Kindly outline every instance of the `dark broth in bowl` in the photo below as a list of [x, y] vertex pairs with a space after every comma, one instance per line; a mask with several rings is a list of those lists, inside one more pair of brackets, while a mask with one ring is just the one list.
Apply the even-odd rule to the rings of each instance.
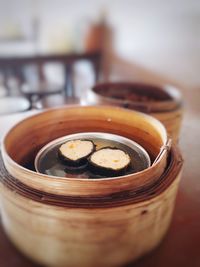
[[[45, 174], [53, 176], [65, 177], [70, 178], [83, 178], [87, 179], [92, 178], [105, 178], [105, 176], [98, 175], [91, 172], [88, 165], [82, 166], [79, 168], [68, 168], [66, 164], [59, 158], [58, 154], [58, 150], [60, 146], [60, 142], [52, 148], [48, 150], [48, 149], [42, 154], [38, 163], [38, 171]], [[125, 171], [124, 176], [131, 173], [135, 173], [143, 170], [149, 166], [149, 163], [144, 154], [137, 151], [137, 149], [134, 149], [122, 143], [111, 140], [100, 138], [91, 138], [95, 145], [97, 150], [104, 147], [113, 147], [118, 148], [126, 152], [131, 157], [131, 162], [129, 168]]]

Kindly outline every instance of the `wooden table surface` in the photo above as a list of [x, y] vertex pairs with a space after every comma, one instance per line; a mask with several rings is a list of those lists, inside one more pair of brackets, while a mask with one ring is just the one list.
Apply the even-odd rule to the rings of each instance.
[[[180, 144], [185, 161], [183, 174], [177, 198], [174, 214], [170, 228], [166, 236], [160, 245], [153, 252], [134, 263], [127, 265], [130, 267], [187, 267], [200, 267], [200, 179], [199, 175], [200, 171], [200, 94], [200, 87], [199, 90], [188, 90], [183, 92], [185, 100], [185, 115], [182, 130]], [[39, 265], [33, 263], [20, 254], [6, 237], [1, 226], [0, 227], [0, 266], [5, 267], [38, 267]], [[0, 119], [0, 131], [3, 125], [3, 120]]]

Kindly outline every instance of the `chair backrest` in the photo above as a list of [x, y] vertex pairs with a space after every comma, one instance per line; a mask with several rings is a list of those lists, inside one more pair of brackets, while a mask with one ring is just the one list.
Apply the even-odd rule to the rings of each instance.
[[96, 82], [98, 80], [101, 68], [101, 52], [89, 52], [85, 53], [74, 53], [54, 55], [43, 55], [23, 57], [0, 57], [0, 71], [4, 77], [4, 83], [8, 90], [10, 89], [9, 87], [8, 80], [10, 76], [14, 76], [19, 84], [26, 82], [26, 79], [24, 73], [24, 68], [29, 65], [34, 65], [37, 69], [39, 80], [41, 82], [45, 82], [44, 65], [51, 63], [60, 63], [64, 66], [65, 72], [65, 88], [66, 92], [69, 86], [73, 87], [73, 67], [74, 63], [85, 60], [90, 62], [92, 66], [94, 72], [95, 80]]

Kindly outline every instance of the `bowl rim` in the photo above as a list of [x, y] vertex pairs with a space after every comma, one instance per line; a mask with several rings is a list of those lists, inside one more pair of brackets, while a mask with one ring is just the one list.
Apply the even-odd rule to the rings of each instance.
[[[48, 143], [40, 149], [36, 155], [34, 162], [34, 166], [37, 172], [40, 173], [44, 173], [39, 170], [39, 165], [41, 161], [41, 157], [48, 151], [54, 148], [55, 146], [60, 145], [65, 142], [68, 141], [76, 139], [88, 139], [93, 138], [109, 140], [113, 140], [120, 143], [125, 145], [133, 149], [139, 153], [141, 153], [144, 157], [146, 161], [147, 166], [145, 169], [151, 166], [151, 162], [150, 157], [147, 151], [141, 145], [134, 141], [130, 139], [120, 135], [104, 132], [80, 132], [82, 133], [78, 133], [66, 135], [55, 139]], [[56, 174], [55, 177], [57, 177]], [[76, 177], [73, 178], [76, 179]]]

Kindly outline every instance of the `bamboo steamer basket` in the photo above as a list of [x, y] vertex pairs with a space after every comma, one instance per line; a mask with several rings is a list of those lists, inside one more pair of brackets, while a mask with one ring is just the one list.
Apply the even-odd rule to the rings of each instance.
[[[178, 89], [172, 86], [168, 85], [161, 87], [154, 86], [148, 84], [138, 83], [118, 82], [114, 83], [103, 83], [95, 85], [89, 92], [87, 101], [91, 104], [113, 105], [140, 111], [150, 115], [156, 118], [162, 122], [167, 129], [169, 136], [176, 142], [178, 141], [181, 125], [183, 114], [183, 108], [182, 97]], [[133, 100], [129, 99], [122, 99], [127, 92], [131, 92], [139, 96], [148, 97], [152, 97], [156, 99], [156, 101], [142, 101], [138, 99]], [[110, 96], [109, 97], [109, 93], [114, 94], [117, 98]]]
[[[68, 194], [71, 195], [95, 195], [99, 194], [112, 193], [133, 188], [138, 188], [146, 184], [150, 184], [160, 177], [166, 166], [166, 161], [169, 148], [170, 147], [166, 131], [162, 124], [155, 119], [142, 113], [114, 107], [76, 107], [52, 109], [30, 117], [22, 121], [12, 128], [6, 136], [2, 146], [2, 152], [6, 168], [10, 173], [20, 181], [33, 188], [41, 190], [45, 192], [62, 195]], [[123, 176], [123, 178], [113, 179], [86, 180], [78, 179], [74, 180], [65, 178], [61, 178], [37, 173], [23, 167], [31, 161], [33, 161], [38, 151], [45, 145], [51, 141], [62, 136], [80, 132], [104, 132], [116, 134], [132, 139], [144, 147], [151, 157], [152, 161], [155, 161], [150, 168], [134, 174]]]
[[[78, 107], [76, 108], [65, 108], [50, 110], [24, 120], [12, 128], [5, 136], [2, 147], [2, 152], [4, 163], [0, 167], [0, 195], [1, 211], [3, 226], [7, 234], [12, 241], [23, 253], [37, 262], [49, 266], [91, 267], [96, 266], [121, 266], [140, 257], [151, 250], [160, 243], [169, 226], [174, 206], [176, 194], [181, 173], [182, 161], [180, 154], [175, 146], [169, 147], [165, 130], [161, 123], [151, 117], [138, 112], [112, 107]], [[135, 174], [115, 178], [83, 180], [53, 177], [36, 173], [24, 167], [28, 158], [33, 157], [42, 146], [52, 140], [62, 135], [86, 130], [91, 131], [105, 131], [119, 134], [133, 139], [143, 145], [150, 154], [153, 162], [152, 166], [146, 170]]]

